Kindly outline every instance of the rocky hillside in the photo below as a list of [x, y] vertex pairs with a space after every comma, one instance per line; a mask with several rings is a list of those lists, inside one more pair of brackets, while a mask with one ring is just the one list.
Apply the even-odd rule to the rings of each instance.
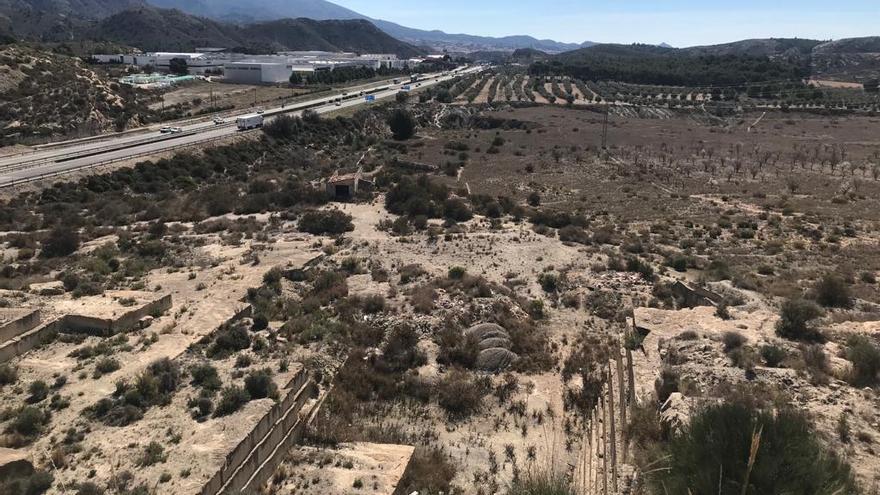
[[861, 82], [870, 79], [877, 78], [880, 73], [880, 37], [866, 37], [840, 40], [820, 44], [814, 49], [812, 58], [813, 76], [817, 78], [840, 80], [853, 80]]
[[139, 124], [151, 114], [147, 106], [150, 97], [144, 93], [103, 79], [76, 58], [11, 45], [0, 49], [0, 143], [5, 145], [53, 136], [66, 136], [91, 133]]
[[101, 19], [127, 9], [146, 5], [143, 0], [0, 0], [0, 32], [5, 32], [19, 38], [32, 38], [50, 41], [62, 41], [72, 39], [72, 34], [83, 28], [91, 20]]
[[146, 7], [126, 11], [113, 15], [102, 20], [89, 30], [88, 38], [112, 41], [134, 46], [146, 51], [191, 51], [198, 47], [210, 46], [221, 47], [243, 46], [245, 43], [236, 27], [207, 19], [185, 14], [180, 11]]
[[243, 26], [189, 14], [181, 10], [156, 8], [139, 0], [0, 0], [0, 39], [7, 37], [52, 42], [107, 41], [119, 43], [150, 51], [191, 51], [198, 47], [211, 46], [242, 49], [253, 52], [262, 52], [275, 50], [316, 50], [394, 53], [402, 57], [410, 57], [423, 53], [420, 49], [391, 37], [366, 20], [360, 19], [318, 21], [304, 18], [272, 20]]
[[254, 40], [270, 43], [278, 49], [300, 49], [338, 51], [353, 51], [363, 53], [394, 53], [406, 59], [423, 53], [420, 49], [391, 37], [366, 20], [331, 20], [319, 21], [303, 18], [297, 19], [286, 19], [250, 25], [241, 29], [240, 34], [243, 41]]
[[194, 16], [175, 10], [147, 7], [125, 11], [102, 20], [88, 32], [87, 36], [93, 39], [113, 41], [138, 47], [144, 50], [167, 51], [189, 51], [206, 46], [238, 48], [253, 52], [263, 52], [281, 50], [314, 50], [394, 53], [402, 57], [412, 57], [422, 52], [416, 47], [396, 40], [364, 20], [326, 21], [317, 21], [305, 18], [280, 20], [253, 24], [243, 27]]

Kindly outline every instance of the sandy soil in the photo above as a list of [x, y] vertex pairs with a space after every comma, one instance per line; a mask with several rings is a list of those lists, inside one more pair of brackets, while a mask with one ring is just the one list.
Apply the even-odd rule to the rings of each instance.
[[[232, 105], [236, 108], [243, 108], [253, 106], [256, 97], [257, 105], [266, 104], [274, 104], [284, 100], [289, 100], [309, 92], [302, 89], [230, 84], [200, 81], [179, 88], [164, 94], [164, 105], [169, 106], [185, 102], [190, 103], [197, 99], [203, 102], [194, 109], [206, 108], [212, 105], [212, 94], [214, 106], [225, 106]], [[163, 105], [161, 101], [150, 106], [155, 110], [161, 109]]]
[[[70, 406], [53, 414], [51, 431], [26, 449], [36, 458], [43, 460], [52, 447], [52, 439], [71, 427], [82, 427], [81, 410], [112, 394], [117, 380], [134, 378], [155, 360], [166, 357], [174, 359], [184, 353], [189, 346], [214, 330], [244, 305], [241, 301], [247, 289], [261, 284], [264, 273], [274, 266], [293, 267], [301, 265], [320, 253], [310, 249], [309, 235], [283, 234], [274, 243], [259, 250], [260, 265], [243, 264], [238, 260], [253, 246], [222, 246], [210, 243], [193, 255], [194, 263], [190, 270], [178, 271], [159, 270], [148, 276], [148, 287], [161, 287], [161, 293], [172, 293], [173, 307], [166, 315], [159, 318], [148, 329], [129, 333], [127, 340], [132, 350], [120, 350], [112, 355], [123, 365], [121, 369], [96, 379], [90, 376], [94, 362], [82, 364], [68, 354], [82, 345], [57, 342], [33, 351], [15, 361], [21, 382], [27, 383], [40, 378], [52, 384], [55, 376], [67, 376], [67, 383], [58, 391], [70, 400]], [[250, 402], [241, 412], [219, 420], [197, 423], [188, 417], [186, 402], [191, 393], [177, 391], [170, 406], [151, 408], [143, 419], [123, 428], [108, 427], [96, 422], [91, 423], [92, 432], [83, 439], [83, 448], [95, 453], [88, 459], [82, 458], [56, 475], [55, 491], [75, 480], [81, 480], [90, 469], [97, 469], [97, 480], [105, 481], [115, 472], [128, 468], [149, 479], [158, 479], [160, 473], [167, 471], [175, 477], [168, 489], [174, 493], [190, 493], [207, 480], [219, 466], [229, 449], [241, 439], [272, 405], [272, 400]], [[105, 297], [52, 301], [51, 311], [93, 312], [108, 315], [120, 311], [118, 305], [108, 304], [114, 297], [109, 294]], [[165, 444], [168, 461], [148, 469], [138, 471], [133, 463], [143, 446], [153, 440]], [[298, 368], [293, 363], [288, 372], [277, 373], [274, 378], [281, 387]], [[2, 403], [8, 405], [22, 400], [15, 395], [3, 394]], [[176, 445], [166, 441], [171, 436], [181, 436], [187, 440]], [[89, 338], [83, 344], [95, 344], [102, 339]], [[123, 457], [115, 453], [121, 448], [129, 452]], [[224, 368], [231, 371], [234, 364], [230, 361]], [[177, 475], [188, 468], [187, 477]], [[137, 294], [116, 294], [130, 297]], [[277, 363], [269, 366], [277, 370]]]
[[275, 488], [273, 493], [284, 495], [300, 494], [305, 495], [342, 494], [363, 491], [370, 493], [392, 495], [414, 451], [413, 446], [364, 443], [352, 444], [341, 444], [335, 449], [319, 449], [311, 447], [299, 447], [290, 451], [287, 458], [276, 471], [276, 476], [286, 480], [283, 484]]

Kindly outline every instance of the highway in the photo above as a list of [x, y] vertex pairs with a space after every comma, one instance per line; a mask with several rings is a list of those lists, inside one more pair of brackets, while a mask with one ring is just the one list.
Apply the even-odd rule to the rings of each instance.
[[[224, 116], [224, 123], [218, 125], [211, 121], [186, 124], [173, 122], [163, 123], [163, 126], [180, 127], [182, 132], [174, 134], [162, 134], [157, 131], [122, 135], [109, 135], [107, 139], [76, 143], [25, 154], [0, 157], [0, 188], [64, 174], [96, 166], [175, 150], [255, 131], [239, 131], [235, 123], [236, 117], [254, 113], [253, 109], [247, 111]], [[321, 114], [357, 106], [370, 104], [360, 92], [371, 94], [378, 100], [394, 97], [408, 81], [393, 85], [393, 79], [382, 82], [349, 88], [347, 96], [337, 94], [295, 103], [281, 107], [267, 109], [262, 113], [268, 122], [275, 116], [282, 114], [300, 115], [304, 110], [309, 109]], [[420, 82], [420, 89], [467, 74], [482, 71], [482, 67], [476, 66], [449, 73], [427, 74]]]

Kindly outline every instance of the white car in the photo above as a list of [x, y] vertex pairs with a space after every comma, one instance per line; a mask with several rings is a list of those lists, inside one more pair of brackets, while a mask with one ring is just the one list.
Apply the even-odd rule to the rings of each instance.
[[175, 134], [183, 132], [182, 128], [178, 127], [170, 127], [168, 132], [172, 134]]
[[221, 118], [218, 117], [213, 119], [213, 123], [216, 125], [221, 125], [225, 123], [225, 120]]
[[172, 128], [168, 126], [164, 126], [160, 128], [159, 132], [163, 134], [170, 133]]
[[264, 113], [264, 109], [262, 108], [258, 108], [256, 111], [257, 114], [262, 114]]

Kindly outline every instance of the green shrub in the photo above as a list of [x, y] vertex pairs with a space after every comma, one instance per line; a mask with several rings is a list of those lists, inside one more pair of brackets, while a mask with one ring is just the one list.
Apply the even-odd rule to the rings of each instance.
[[591, 237], [583, 228], [573, 225], [566, 225], [558, 230], [557, 234], [560, 241], [565, 242], [569, 242], [587, 245], [591, 244]]
[[54, 480], [53, 475], [47, 471], [38, 470], [27, 476], [22, 477], [18, 477], [12, 474], [5, 476], [0, 482], [0, 493], [15, 495], [39, 495], [47, 491], [51, 486]]
[[564, 474], [558, 473], [552, 473], [539, 470], [534, 471], [530, 471], [526, 474], [513, 481], [506, 495], [577, 495], [577, 492]]
[[48, 385], [42, 380], [35, 380], [28, 386], [29, 397], [27, 398], [27, 402], [32, 403], [37, 403], [43, 401], [47, 397], [50, 390]]
[[734, 332], [728, 331], [723, 334], [722, 338], [723, 348], [725, 353], [729, 353], [736, 349], [740, 348], [747, 342], [747, 338], [738, 332]]
[[0, 387], [13, 384], [17, 381], [18, 377], [18, 373], [17, 369], [13, 366], [9, 364], [2, 364], [0, 367]]
[[387, 372], [398, 372], [408, 370], [422, 365], [426, 363], [427, 359], [424, 353], [418, 348], [419, 336], [415, 328], [408, 325], [404, 325], [393, 328], [389, 334], [384, 347], [382, 358], [376, 367]]
[[10, 423], [8, 429], [12, 432], [19, 434], [25, 437], [34, 437], [40, 433], [45, 425], [50, 421], [51, 417], [49, 413], [33, 406], [25, 406], [19, 410]]
[[462, 222], [470, 220], [474, 215], [468, 205], [462, 199], [456, 198], [449, 198], [444, 201], [443, 206], [443, 214], [444, 218], [458, 222]]
[[95, 366], [96, 376], [100, 376], [102, 375], [111, 373], [120, 369], [121, 365], [120, 365], [119, 361], [113, 358], [106, 357], [97, 361]]
[[336, 210], [321, 211], [313, 210], [305, 213], [300, 219], [298, 225], [298, 230], [315, 235], [334, 234], [340, 234], [354, 230], [354, 226], [351, 221], [352, 217], [340, 211]]
[[385, 311], [386, 307], [386, 301], [385, 297], [379, 294], [371, 294], [364, 297], [363, 302], [363, 309], [364, 313], [369, 314], [375, 314], [380, 313]]
[[278, 395], [278, 388], [272, 378], [272, 373], [270, 369], [266, 368], [265, 369], [254, 371], [245, 377], [245, 389], [251, 399], [257, 399], [268, 398], [277, 399]]
[[776, 345], [768, 344], [761, 347], [761, 356], [767, 366], [774, 368], [779, 367], [782, 362], [786, 359], [787, 355], [784, 349]]
[[546, 272], [541, 274], [538, 278], [538, 282], [541, 287], [545, 292], [550, 293], [554, 293], [558, 291], [560, 283], [559, 277], [557, 274], [550, 272]]
[[247, 349], [251, 346], [251, 340], [250, 335], [244, 327], [239, 325], [228, 326], [218, 331], [213, 342], [208, 348], [206, 354], [209, 358], [216, 359], [224, 359], [235, 352]]
[[462, 280], [467, 273], [465, 267], [455, 266], [448, 269], [448, 278], [455, 280]]
[[213, 415], [217, 417], [227, 416], [241, 409], [246, 403], [250, 401], [250, 396], [246, 390], [238, 386], [230, 386], [223, 389], [220, 400], [217, 405]]
[[221, 388], [222, 384], [221, 380], [215, 367], [209, 364], [194, 365], [190, 371], [192, 378], [192, 384], [208, 390], [218, 390]]
[[819, 281], [814, 289], [816, 301], [822, 306], [828, 308], [848, 308], [852, 307], [852, 297], [850, 289], [846, 282], [841, 278], [830, 274], [825, 276]]
[[62, 257], [70, 255], [74, 253], [79, 249], [80, 243], [79, 234], [73, 229], [65, 225], [60, 225], [52, 230], [43, 243], [41, 252], [41, 256], [49, 258]]
[[821, 341], [822, 337], [819, 331], [810, 326], [810, 322], [818, 318], [823, 315], [823, 311], [815, 303], [801, 299], [789, 299], [783, 303], [780, 312], [780, 319], [777, 323], [776, 328], [776, 333], [781, 337], [793, 340]]
[[861, 387], [869, 387], [874, 386], [880, 382], [880, 349], [869, 337], [861, 335], [856, 335], [849, 338], [847, 342], [846, 357], [852, 364], [852, 372], [850, 377], [850, 381], [853, 385]]
[[138, 461], [138, 466], [150, 466], [159, 463], [165, 462], [167, 456], [164, 452], [164, 449], [162, 445], [152, 440], [144, 449]]
[[[660, 454], [669, 458], [662, 462], [663, 469], [653, 469], [649, 478], [659, 493], [740, 495], [744, 492], [751, 494], [790, 493], [808, 494], [858, 494], [849, 466], [821, 444], [818, 436], [803, 414], [784, 409], [777, 413], [757, 411], [741, 404], [724, 404], [704, 409], [693, 416], [690, 423], [681, 434], [674, 436]], [[753, 467], [747, 476], [750, 452], [754, 437], [759, 431], [760, 437]]]

